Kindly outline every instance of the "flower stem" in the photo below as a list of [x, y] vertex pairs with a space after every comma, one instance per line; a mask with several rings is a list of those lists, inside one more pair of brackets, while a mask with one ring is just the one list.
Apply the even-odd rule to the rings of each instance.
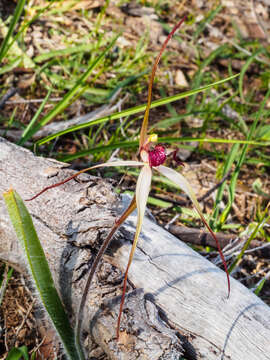
[[154, 79], [158, 64], [163, 53], [168, 43], [176, 31], [182, 24], [186, 19], [185, 15], [182, 20], [179, 23], [175, 25], [173, 29], [169, 34], [163, 44], [158, 56], [157, 57], [153, 66], [153, 67], [148, 87], [148, 95], [147, 104], [141, 129], [140, 134], [140, 149], [142, 148], [145, 143], [147, 139], [147, 134], [148, 122], [149, 114], [152, 98], [152, 90]]
[[98, 265], [110, 242], [113, 236], [117, 230], [121, 225], [127, 218], [136, 208], [136, 200], [134, 196], [131, 202], [128, 207], [121, 216], [120, 218], [115, 221], [115, 223], [107, 237], [104, 241], [96, 256], [87, 279], [79, 307], [77, 315], [75, 330], [76, 336], [75, 340], [77, 345], [81, 344], [80, 343], [80, 339], [81, 331], [83, 316], [83, 312], [85, 305], [88, 293], [95, 273]]

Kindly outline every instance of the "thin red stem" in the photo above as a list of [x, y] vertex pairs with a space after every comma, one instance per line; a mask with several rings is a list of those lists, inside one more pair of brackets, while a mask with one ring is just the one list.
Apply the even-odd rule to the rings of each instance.
[[48, 190], [59, 186], [64, 184], [69, 181], [81, 174], [91, 169], [92, 168], [87, 168], [78, 172], [64, 180], [55, 184], [48, 186], [44, 188], [38, 193], [31, 198], [29, 199], [25, 199], [25, 201], [31, 201], [35, 199]]
[[115, 223], [107, 237], [104, 241], [96, 256], [87, 279], [81, 300], [78, 311], [77, 315], [76, 324], [76, 342], [80, 343], [81, 327], [83, 319], [83, 312], [85, 305], [87, 297], [93, 278], [99, 263], [108, 246], [116, 231], [127, 218], [136, 208], [136, 201], [134, 196], [128, 207], [121, 216]]
[[206, 221], [202, 218], [202, 220], [207, 228], [214, 239], [216, 243], [217, 248], [223, 264], [225, 272], [226, 272], [228, 287], [228, 297], [227, 295], [228, 299], [230, 295], [230, 279], [228, 270], [226, 261], [221, 248], [218, 240], [215, 234], [210, 227]]
[[164, 42], [160, 51], [154, 63], [149, 83], [148, 88], [148, 95], [147, 104], [141, 129], [140, 134], [140, 149], [143, 147], [147, 139], [147, 134], [148, 122], [149, 114], [152, 98], [152, 90], [154, 79], [158, 64], [162, 55], [162, 54], [168, 43], [176, 31], [182, 24], [186, 19], [186, 15], [179, 23], [175, 25], [173, 29], [169, 34]]
[[128, 273], [130, 265], [129, 263], [126, 269], [124, 280], [122, 295], [121, 300], [119, 312], [118, 316], [117, 325], [116, 338], [118, 342], [119, 339], [120, 331], [121, 315], [122, 315], [125, 298], [127, 282]]

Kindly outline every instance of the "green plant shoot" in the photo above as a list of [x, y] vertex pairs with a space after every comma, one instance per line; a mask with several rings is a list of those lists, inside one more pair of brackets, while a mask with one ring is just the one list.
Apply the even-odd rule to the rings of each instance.
[[24, 252], [30, 272], [41, 301], [47, 312], [57, 332], [66, 352], [68, 359], [75, 360], [84, 360], [84, 356], [81, 347], [77, 347], [75, 341], [75, 337], [63, 305], [55, 287], [45, 254], [37, 235], [31, 217], [20, 196], [12, 189], [3, 194], [9, 215], [21, 246]]

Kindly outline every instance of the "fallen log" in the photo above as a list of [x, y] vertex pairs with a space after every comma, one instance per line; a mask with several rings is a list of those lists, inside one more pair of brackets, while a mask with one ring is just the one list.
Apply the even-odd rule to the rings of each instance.
[[[270, 308], [251, 292], [232, 278], [231, 298], [227, 299], [226, 277], [224, 273], [189, 247], [146, 217], [139, 243], [129, 274], [130, 293], [126, 300], [122, 323], [121, 344], [115, 342], [115, 331], [120, 299], [122, 277], [131, 245], [136, 221], [135, 212], [118, 231], [99, 268], [87, 300], [84, 312], [83, 333], [85, 349], [89, 353], [94, 341], [99, 344], [111, 359], [180, 359], [182, 354], [186, 359], [261, 360], [270, 359]], [[77, 179], [49, 191], [27, 204], [49, 263], [56, 286], [73, 324], [89, 268], [97, 251], [119, 212], [126, 204], [125, 197], [120, 204], [110, 182], [83, 173]], [[74, 171], [67, 169], [67, 165], [54, 160], [37, 157], [28, 151], [0, 138], [0, 193], [12, 187], [24, 198], [30, 197], [44, 187], [62, 180], [71, 175]], [[0, 260], [4, 261], [26, 274], [26, 266], [1, 196], [0, 201]]]

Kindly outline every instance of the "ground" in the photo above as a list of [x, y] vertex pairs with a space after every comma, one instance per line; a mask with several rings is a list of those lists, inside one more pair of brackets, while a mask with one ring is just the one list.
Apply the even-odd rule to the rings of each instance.
[[[20, 140], [23, 131], [37, 112], [42, 101], [49, 91], [50, 99], [41, 111], [41, 118], [48, 114], [100, 54], [120, 28], [121, 33], [112, 49], [92, 72], [85, 91], [81, 87], [65, 111], [57, 113], [52, 120], [55, 124], [84, 115], [105, 105], [105, 115], [99, 111], [99, 117], [146, 102], [149, 70], [169, 29], [186, 14], [188, 20], [169, 44], [157, 72], [153, 93], [154, 100], [208, 84], [240, 71], [240, 80], [234, 80], [222, 87], [151, 110], [150, 123], [168, 148], [176, 149], [185, 166], [179, 168], [192, 184], [198, 198], [210, 192], [202, 203], [206, 215], [217, 214], [212, 217], [214, 230], [243, 241], [249, 239], [253, 230], [258, 228], [249, 249], [233, 272], [234, 277], [250, 288], [258, 288], [261, 281], [266, 281], [259, 295], [265, 302], [270, 303], [269, 268], [269, 251], [258, 249], [270, 242], [268, 208], [270, 185], [269, 177], [270, 159], [269, 146], [251, 145], [238, 172], [239, 157], [244, 145], [233, 145], [233, 140], [269, 141], [269, 98], [265, 98], [269, 84], [269, 71], [270, 7], [268, 1], [206, 1], [202, 0], [182, 1], [108, 1], [82, 0], [54, 3], [22, 32], [17, 41], [18, 48], [12, 47], [3, 61], [4, 66], [13, 64], [11, 70], [0, 71], [1, 97], [14, 88], [13, 95], [1, 103], [0, 134], [16, 142]], [[126, 149], [127, 140], [136, 141], [141, 120], [139, 115], [130, 115], [116, 123], [111, 120], [80, 132], [67, 134], [37, 150], [44, 155], [72, 162], [74, 168], [81, 168], [91, 163], [114, 157], [128, 158], [135, 157], [135, 148]], [[14, 272], [10, 280], [1, 306], [2, 332], [0, 343], [0, 355], [3, 360], [12, 346], [26, 345], [30, 352], [37, 351], [38, 357], [46, 356], [47, 347], [42, 345], [42, 334], [38, 333], [32, 311], [35, 307], [34, 300], [19, 274]], [[168, 229], [172, 226], [198, 228], [200, 224], [185, 197], [169, 185], [154, 180], [149, 206], [157, 221]], [[120, 191], [135, 191], [136, 173], [132, 171], [114, 173], [110, 170], [99, 173], [117, 179], [116, 186]], [[20, 24], [24, 24], [49, 4], [44, 0], [29, 0]], [[17, 2], [5, 1], [0, 4], [0, 16], [5, 21], [13, 12]], [[216, 261], [216, 252], [212, 243], [205, 247], [198, 240], [193, 246], [211, 259]], [[23, 142], [25, 146], [31, 148], [36, 140], [47, 135], [35, 133]], [[224, 222], [220, 216], [230, 200], [230, 189], [235, 199]], [[207, 138], [209, 142], [177, 142], [172, 146], [172, 139]], [[216, 202], [217, 192], [226, 181], [225, 192], [220, 203]], [[258, 113], [260, 118], [251, 139], [247, 138]], [[235, 258], [236, 251], [228, 249], [226, 257], [230, 264]], [[93, 358], [106, 359], [99, 348]], [[225, 164], [234, 151], [235, 155], [230, 166]], [[233, 177], [237, 172], [235, 188], [231, 186]], [[169, 164], [177, 168], [177, 163], [171, 159]], [[51, 56], [37, 58], [46, 52]], [[226, 143], [211, 140], [226, 139]], [[265, 99], [261, 113], [258, 109]], [[1, 37], [6, 34], [1, 26]], [[80, 46], [87, 46], [82, 53]], [[57, 50], [61, 53], [50, 53]]]

